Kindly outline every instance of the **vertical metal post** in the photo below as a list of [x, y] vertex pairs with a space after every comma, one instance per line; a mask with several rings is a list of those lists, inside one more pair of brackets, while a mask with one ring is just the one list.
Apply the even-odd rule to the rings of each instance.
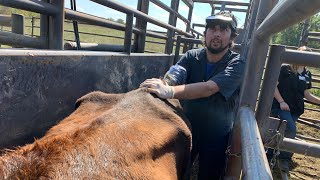
[[[175, 34], [174, 30], [169, 30], [168, 28], [167, 32], [167, 36], [168, 38], [166, 42], [165, 51], [166, 54], [171, 54], [173, 49], [173, 38]], [[173, 26], [176, 26], [177, 18], [176, 13], [170, 12], [169, 19], [169, 24]], [[178, 10], [179, 4], [179, 0], [171, 0], [171, 8], [175, 11], [177, 12]]]
[[63, 50], [63, 44], [64, 38], [63, 34], [64, 30], [64, 18], [65, 14], [64, 7], [64, 0], [52, 0], [52, 5], [58, 7], [59, 11], [55, 16], [50, 16], [51, 22], [49, 22], [50, 27], [49, 30], [54, 32], [50, 33], [49, 40], [49, 47], [50, 49], [54, 49]]
[[12, 25], [11, 23], [12, 31], [13, 33], [20, 34], [24, 35], [25, 33], [24, 26], [25, 28], [25, 17], [23, 15], [17, 14], [12, 14]]
[[220, 11], [225, 11], [226, 3], [227, 2], [223, 2], [221, 3], [221, 7]]
[[33, 38], [34, 34], [34, 27], [35, 19], [33, 16], [31, 19], [31, 35]]
[[[49, 16], [41, 14], [40, 17], [40, 34], [41, 40], [42, 38], [45, 42], [45, 47], [42, 48], [44, 49], [48, 49], [49, 47]], [[48, 0], [42, 0], [42, 1], [47, 3], [50, 1]]]
[[247, 58], [247, 55], [249, 44], [248, 44], [251, 40], [253, 30], [255, 27], [256, 17], [257, 15], [260, 2], [260, 0], [252, 0], [250, 7], [251, 8], [250, 11], [249, 19], [245, 27], [246, 30], [244, 35], [242, 44], [241, 45], [241, 51], [240, 53], [243, 58]]
[[272, 45], [270, 49], [269, 57], [264, 75], [264, 77], [259, 100], [257, 106], [256, 114], [255, 114], [262, 138], [263, 139], [265, 139], [265, 136], [268, 131], [269, 123], [269, 118], [272, 104], [274, 95], [275, 88], [277, 85], [277, 83], [280, 71], [281, 65], [281, 60], [280, 58], [282, 53], [285, 52], [285, 47], [283, 46]]
[[[190, 23], [188, 23], [186, 28], [186, 32], [190, 32], [190, 28], [192, 15], [193, 7], [193, 2], [191, 7], [189, 7], [188, 19], [190, 22]], [[192, 43], [187, 43], [189, 44], [185, 44], [184, 47], [183, 52], [185, 52], [190, 49], [192, 49], [194, 44]]]
[[211, 9], [211, 15], [215, 14], [215, 5], [212, 3], [210, 3]]
[[[240, 105], [244, 106], [248, 106], [254, 110], [256, 105], [256, 101], [258, 96], [259, 89], [267, 54], [269, 45], [270, 37], [263, 39], [258, 39], [256, 33], [255, 33], [252, 40], [248, 54], [248, 57], [246, 63], [246, 68], [245, 73], [244, 80], [242, 84], [240, 96]], [[260, 1], [255, 28], [259, 26], [268, 14], [272, 8], [272, 1]]]
[[303, 25], [303, 29], [302, 29], [300, 37], [299, 44], [298, 46], [300, 47], [303, 46], [307, 46], [308, 40], [309, 27], [310, 23], [310, 18], [309, 18], [305, 20]]
[[176, 64], [178, 62], [179, 58], [180, 51], [181, 41], [181, 36], [179, 35], [178, 34], [176, 43], [175, 54], [173, 64]]
[[[13, 33], [20, 34], [24, 35], [25, 33], [25, 17], [23, 15], [17, 14], [12, 14], [11, 19], [12, 17], [12, 25], [11, 23], [12, 31]], [[20, 46], [14, 46], [12, 47], [20, 48]]]
[[[76, 49], [79, 50], [81, 49], [80, 39], [78, 27], [78, 21], [73, 20], [72, 22], [73, 24], [75, 39], [77, 45]], [[77, 11], [76, 6], [77, 8], [76, 4], [76, 0], [70, 0], [71, 8], [71, 10]]]
[[191, 23], [193, 10], [193, 4], [192, 2], [192, 6], [189, 7], [188, 16], [188, 21], [189, 19], [190, 23], [188, 23], [186, 28], [186, 32], [190, 32]]
[[[258, 13], [259, 4], [260, 0], [252, 0], [250, 6], [250, 11], [248, 9], [247, 13], [249, 13], [250, 12], [249, 19], [244, 29], [245, 29], [244, 35], [242, 40], [241, 49], [241, 56], [246, 59], [245, 49], [249, 47], [250, 38], [246, 38], [251, 36], [252, 31], [248, 30], [254, 28], [256, 17], [257, 11]], [[234, 179], [239, 179], [238, 177], [240, 176], [241, 170], [241, 159], [233, 157], [228, 159], [228, 163], [226, 176], [229, 177], [236, 178]], [[241, 136], [240, 129], [240, 122], [236, 122], [234, 128], [232, 132], [232, 136], [231, 143], [230, 142], [231, 147], [234, 152], [240, 152], [241, 150], [241, 143], [238, 138], [242, 137]]]
[[133, 20], [134, 14], [132, 13], [128, 14], [127, 13], [126, 20], [126, 27], [124, 41], [124, 52], [128, 53], [129, 55], [131, 52], [131, 43], [132, 39], [133, 25]]
[[[3, 26], [1, 26], [1, 31], [3, 31]], [[1, 45], [0, 43], [0, 47], [1, 49]]]
[[[140, 19], [136, 18], [136, 27], [142, 31], [144, 33], [139, 34], [135, 34], [134, 37], [134, 43], [135, 51], [139, 53], [144, 53], [145, 48], [146, 32], [147, 25], [147, 21]], [[137, 10], [138, 10], [146, 14], [148, 14], [149, 6], [149, 0], [138, 0]]]

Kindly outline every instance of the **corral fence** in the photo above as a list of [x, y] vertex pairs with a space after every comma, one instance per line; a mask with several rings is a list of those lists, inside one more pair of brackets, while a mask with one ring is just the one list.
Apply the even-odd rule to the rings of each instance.
[[[242, 37], [240, 53], [243, 58], [247, 59], [245, 77], [241, 88], [240, 103], [238, 114], [238, 120], [234, 128], [232, 145], [236, 145], [241, 139], [241, 146], [236, 146], [235, 151], [241, 151], [241, 159], [234, 159], [229, 167], [232, 172], [227, 176], [238, 177], [242, 168], [242, 179], [272, 179], [271, 172], [266, 158], [264, 146], [320, 158], [320, 145], [287, 138], [273, 139], [276, 135], [283, 135], [286, 123], [274, 118], [269, 118], [273, 94], [280, 71], [280, 67], [282, 62], [319, 67], [320, 54], [316, 52], [303, 52], [289, 49], [279, 45], [272, 45], [269, 52], [269, 42], [272, 35], [317, 13], [320, 9], [320, 0], [291, 0], [271, 1], [253, 0], [249, 3], [244, 3], [228, 1], [198, 0], [182, 0], [189, 8], [188, 18], [182, 18], [177, 12], [179, 0], [172, 0], [170, 8], [163, 5], [160, 1], [150, 0], [153, 3], [170, 11], [169, 24], [161, 22], [147, 15], [149, 4], [148, 0], [139, 0], [137, 9], [130, 8], [113, 0], [92, 0], [92, 1], [119, 11], [126, 14], [126, 25], [121, 24], [101, 18], [64, 8], [64, 1], [51, 0], [51, 4], [46, 1], [16, 0], [1, 0], [1, 5], [22, 9], [40, 13], [40, 37], [29, 37], [13, 33], [0, 31], [0, 43], [16, 46], [44, 49], [63, 50], [63, 23], [64, 19], [83, 22], [94, 25], [120, 30], [125, 32], [124, 38], [123, 51], [128, 54], [132, 52], [144, 53], [146, 36], [154, 37], [166, 40], [165, 54], [172, 54], [174, 41], [182, 41], [192, 45], [201, 41], [194, 39], [194, 32], [200, 36], [191, 26], [192, 11], [194, 2], [211, 4], [213, 9], [228, 10], [236, 10], [231, 8], [227, 9], [226, 5], [231, 4], [248, 6], [245, 26]], [[166, 35], [145, 30], [147, 22], [160, 26], [167, 29]], [[181, 30], [175, 27], [178, 17], [187, 24], [186, 30]], [[260, 95], [259, 91], [265, 63], [266, 67]], [[134, 17], [138, 18], [134, 28], [133, 24]], [[221, 3], [217, 8], [214, 3]], [[53, 53], [60, 53], [60, 50]], [[268, 51], [269, 55], [267, 60]]]
[[[172, 54], [174, 43], [176, 40], [176, 35], [182, 35], [188, 38], [200, 38], [203, 34], [194, 29], [193, 24], [191, 27], [191, 21], [194, 2], [205, 3], [210, 3], [207, 1], [200, 1], [183, 0], [184, 4], [188, 6], [189, 10], [187, 19], [178, 12], [180, 0], [173, 0], [170, 7], [158, 0], [138, 1], [137, 9], [134, 9], [127, 6], [116, 1], [108, 1], [102, 0], [92, 1], [94, 2], [126, 14], [126, 25], [98, 17], [61, 7], [63, 2], [56, 3], [58, 2], [47, 3], [47, 1], [40, 1], [36, 4], [30, 1], [1, 1], [0, 4], [7, 6], [35, 12], [42, 13], [40, 17], [40, 36], [32, 38], [7, 32], [1, 32], [2, 36], [6, 36], [8, 38], [1, 38], [0, 44], [15, 45], [15, 44], [23, 47], [43, 49], [67, 49], [77, 49], [78, 44], [85, 50], [92, 50], [94, 49], [110, 51], [122, 51], [127, 53], [134, 52], [141, 53], [145, 51], [146, 36], [165, 40], [165, 54]], [[74, 21], [124, 31], [124, 44], [121, 46], [112, 45], [79, 43], [79, 39], [77, 37], [75, 42], [69, 43], [63, 46], [63, 19]], [[247, 3], [218, 1], [210, 2], [212, 6], [212, 13], [216, 10], [230, 10], [242, 12], [246, 12], [250, 4]], [[170, 13], [168, 23], [164, 23], [148, 15], [149, 1]], [[147, 22], [168, 29], [165, 34], [152, 31], [146, 29]], [[176, 27], [175, 28], [178, 18], [186, 24], [186, 30], [182, 30]], [[236, 5], [245, 7], [247, 9], [241, 8], [228, 8], [228, 5]], [[188, 50], [187, 43], [184, 48], [184, 51]], [[133, 25], [134, 16], [137, 24]], [[58, 26], [52, 24], [51, 21], [58, 24]], [[37, 28], [37, 25], [32, 27], [33, 28]], [[59, 18], [56, 17], [59, 13]], [[58, 6], [54, 4], [60, 4]], [[49, 9], [46, 11], [43, 9]]]

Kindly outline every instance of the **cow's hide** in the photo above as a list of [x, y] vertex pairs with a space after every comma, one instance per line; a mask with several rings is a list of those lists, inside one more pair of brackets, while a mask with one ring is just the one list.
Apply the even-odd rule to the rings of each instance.
[[89, 93], [78, 100], [76, 104], [77, 109], [69, 116], [48, 131], [46, 135], [33, 143], [4, 154], [0, 159], [0, 177], [7, 179], [167, 179], [182, 179], [187, 172], [191, 146], [191, 133], [188, 123], [174, 103], [159, 99], [139, 89], [125, 94], [108, 94], [100, 92]]

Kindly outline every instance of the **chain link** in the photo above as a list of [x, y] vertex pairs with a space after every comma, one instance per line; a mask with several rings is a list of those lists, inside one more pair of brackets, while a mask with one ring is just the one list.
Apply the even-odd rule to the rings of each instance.
[[271, 160], [270, 161], [270, 168], [273, 169], [276, 163], [277, 158], [280, 153], [280, 144], [282, 140], [283, 136], [280, 132], [281, 131], [276, 131], [275, 135], [269, 139], [271, 140], [266, 144], [268, 145], [275, 140], [276, 142], [276, 146], [273, 150], [273, 155]]
[[228, 146], [225, 152], [228, 156], [242, 157], [241, 156], [241, 152], [235, 153], [231, 153], [231, 146]]

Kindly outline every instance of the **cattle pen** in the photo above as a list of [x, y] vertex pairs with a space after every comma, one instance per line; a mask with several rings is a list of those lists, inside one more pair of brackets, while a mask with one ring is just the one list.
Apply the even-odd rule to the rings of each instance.
[[[115, 0], [90, 0], [98, 4], [126, 14], [126, 19], [124, 24], [77, 11], [74, 0], [71, 10], [64, 7], [65, 0], [0, 0], [0, 5], [24, 10], [40, 14], [39, 23], [39, 35], [34, 35], [33, 27], [31, 36], [25, 33], [25, 17], [19, 14], [7, 15], [0, 15], [0, 26], [11, 26], [11, 32], [0, 30], [0, 44], [15, 47], [13, 48], [0, 48], [0, 113], [1, 127], [0, 148], [9, 148], [31, 142], [36, 138], [42, 137], [47, 130], [73, 111], [76, 99], [87, 93], [98, 90], [106, 92], [119, 93], [127, 92], [138, 88], [140, 83], [147, 78], [163, 76], [170, 66], [177, 61], [181, 53], [193, 48], [197, 48], [202, 42], [201, 38], [203, 34], [195, 29], [204, 25], [192, 23], [193, 8], [195, 3], [204, 3], [210, 5], [213, 13], [218, 10], [223, 10], [246, 13], [244, 27], [239, 30], [240, 34], [235, 41], [235, 48], [246, 60], [246, 69], [240, 95], [240, 103], [237, 120], [234, 128], [232, 144], [235, 152], [241, 152], [241, 158], [231, 159], [231, 163], [228, 167], [228, 176], [250, 180], [259, 179], [273, 179], [265, 153], [265, 147], [270, 147], [299, 154], [320, 158], [320, 150], [319, 139], [314, 139], [315, 143], [282, 137], [287, 123], [275, 118], [269, 117], [274, 93], [282, 63], [305, 65], [312, 67], [320, 67], [320, 52], [316, 49], [312, 52], [297, 51], [292, 47], [270, 44], [271, 36], [291, 26], [303, 21], [305, 26], [300, 36], [300, 45], [306, 45], [309, 36], [318, 36], [319, 32], [308, 32], [308, 18], [320, 12], [320, 0], [274, 0], [270, 1], [252, 0], [248, 3], [222, 0], [178, 0], [171, 0], [171, 7], [158, 0], [138, 0], [137, 9], [132, 8]], [[78, 23], [82, 23], [122, 31], [122, 40], [120, 44], [87, 43], [80, 41]], [[169, 13], [168, 23], [163, 22], [147, 14], [151, 2]], [[145, 49], [149, 38], [160, 39], [162, 43], [156, 42], [148, 42], [164, 45], [164, 52], [153, 52]], [[72, 23], [75, 40], [66, 42], [64, 38], [65, 28], [65, 21]], [[298, 122], [319, 129], [319, 120], [308, 118], [301, 118]], [[166, 29], [165, 33], [147, 30], [147, 22]], [[188, 8], [188, 14], [186, 18], [178, 12], [179, 6], [182, 1]], [[185, 31], [176, 27], [178, 19], [186, 24]], [[308, 40], [319, 41], [319, 38], [312, 37]], [[299, 135], [299, 139], [310, 138]], [[320, 111], [316, 109], [308, 108], [313, 111]], [[316, 77], [314, 82], [320, 82]]]

